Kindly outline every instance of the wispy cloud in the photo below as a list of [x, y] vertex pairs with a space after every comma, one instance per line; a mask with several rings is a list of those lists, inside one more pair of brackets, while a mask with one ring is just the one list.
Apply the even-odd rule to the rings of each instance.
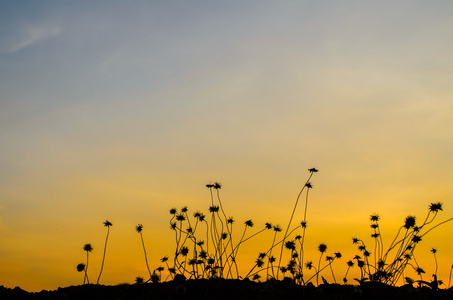
[[52, 26], [46, 25], [36, 25], [28, 24], [16, 30], [11, 30], [8, 35], [3, 37], [3, 41], [0, 45], [0, 54], [10, 54], [14, 53], [31, 46], [41, 41], [59, 36], [62, 32], [62, 30], [59, 26], [53, 25]]

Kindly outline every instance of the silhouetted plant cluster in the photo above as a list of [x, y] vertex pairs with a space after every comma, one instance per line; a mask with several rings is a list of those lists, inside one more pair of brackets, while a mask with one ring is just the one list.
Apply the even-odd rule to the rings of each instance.
[[[333, 281], [337, 283], [332, 264], [343, 256], [340, 252], [327, 253], [328, 246], [323, 242], [318, 245], [319, 258], [314, 262], [305, 258], [304, 243], [306, 238], [309, 191], [314, 187], [310, 181], [317, 169], [311, 167], [308, 178], [298, 194], [287, 225], [284, 230], [278, 225], [267, 224], [254, 231], [254, 222], [250, 219], [238, 225], [234, 218], [226, 214], [220, 196], [221, 184], [217, 182], [206, 184], [210, 194], [210, 204], [207, 215], [201, 211], [189, 212], [188, 207], [170, 209], [170, 228], [174, 233], [175, 248], [172, 257], [166, 256], [160, 260], [162, 264], [151, 272], [148, 261], [143, 235], [143, 225], [139, 224], [134, 228], [140, 235], [146, 266], [150, 278], [146, 280], [142, 277], [136, 277], [135, 282], [139, 284], [147, 282], [158, 282], [181, 278], [198, 279], [221, 278], [227, 279], [276, 280], [287, 278], [299, 285], [315, 284], [327, 283], [326, 279], [321, 275], [326, 269], [330, 270]], [[433, 225], [439, 211], [442, 211], [442, 203], [438, 202], [429, 204], [428, 214], [420, 225], [416, 225], [416, 217], [411, 215], [407, 217], [389, 246], [385, 249], [379, 223], [381, 217], [377, 214], [370, 215], [373, 242], [369, 246], [361, 239], [353, 237], [353, 244], [357, 245], [359, 253], [346, 263], [347, 267], [342, 283], [347, 284], [350, 269], [356, 266], [360, 269], [360, 278], [353, 278], [361, 284], [367, 281], [384, 283], [395, 286], [402, 278], [409, 284], [418, 283], [436, 289], [444, 283], [437, 279], [438, 264], [436, 254], [438, 249], [432, 248], [435, 264], [435, 271], [432, 281], [424, 281], [422, 276], [425, 272], [417, 262], [414, 251], [424, 236], [437, 227], [452, 220], [452, 218]], [[245, 276], [240, 274], [237, 260], [239, 251], [245, 243], [266, 231], [272, 232], [270, 245], [267, 250], [259, 253], [253, 266]], [[88, 272], [89, 255], [93, 250], [92, 244], [86, 244], [82, 249], [87, 252], [86, 263], [77, 264], [77, 270], [84, 273], [83, 283], [89, 283]], [[104, 225], [107, 229], [103, 258], [97, 282], [98, 285], [102, 273], [111, 223], [105, 220]], [[301, 198], [305, 198], [303, 216], [298, 224], [294, 224], [295, 214]], [[421, 278], [416, 281], [404, 275], [408, 267], [413, 269]], [[453, 267], [452, 263], [448, 285], [450, 286]], [[162, 273], [166, 270], [166, 277], [162, 279]]]
[[[438, 268], [436, 255], [437, 249], [432, 248], [431, 252], [433, 253], [435, 261], [435, 272], [433, 275], [433, 280], [429, 282], [423, 280], [424, 269], [419, 265], [414, 252], [417, 246], [425, 235], [435, 228], [453, 219], [451, 218], [434, 225], [432, 224], [437, 216], [439, 211], [442, 211], [442, 203], [438, 202], [429, 204], [427, 215], [424, 220], [420, 225], [416, 225], [416, 217], [411, 215], [406, 217], [403, 225], [399, 228], [395, 237], [387, 249], [385, 250], [379, 223], [380, 217], [377, 213], [370, 216], [372, 232], [371, 236], [375, 242], [372, 250], [366, 245], [364, 241], [355, 237], [352, 240], [354, 244], [358, 245], [358, 249], [361, 254], [354, 257], [360, 270], [361, 278], [356, 280], [360, 282], [369, 281], [380, 282], [395, 286], [402, 277], [407, 283], [412, 284], [415, 282], [437, 289], [443, 282], [437, 279], [437, 272]], [[412, 268], [421, 279], [416, 281], [409, 277], [405, 277], [404, 273], [407, 267]], [[344, 282], [347, 281], [345, 277]]]
[[[89, 280], [87, 270], [88, 272], [89, 255], [93, 250], [92, 244], [88, 243], [83, 246], [83, 250], [87, 252], [86, 263], [87, 264], [81, 263], [79, 263], [76, 268], [78, 272], [84, 272], [84, 279], [83, 284], [87, 283], [90, 284]], [[112, 223], [107, 220], [103, 223], [106, 228], [107, 226], [107, 233], [104, 248], [103, 256], [100, 270], [98, 278], [96, 283], [99, 284], [99, 282], [103, 269], [104, 265], [107, 246], [108, 239], [110, 230]]]
[[[311, 262], [304, 264], [304, 244], [307, 225], [307, 214], [309, 190], [314, 187], [310, 181], [314, 173], [319, 171], [315, 168], [310, 168], [309, 176], [297, 197], [285, 231], [280, 226], [267, 223], [260, 229], [253, 231], [254, 225], [252, 220], [245, 221], [239, 230], [241, 234], [239, 239], [235, 240], [233, 235], [237, 230], [237, 224], [234, 218], [226, 214], [220, 196], [221, 184], [217, 182], [211, 183], [206, 185], [210, 193], [211, 204], [206, 215], [198, 210], [190, 215], [188, 207], [184, 207], [179, 210], [175, 208], [171, 209], [170, 229], [174, 231], [175, 247], [173, 258], [165, 257], [160, 261], [165, 262], [169, 273], [166, 279], [173, 278], [178, 275], [194, 279], [207, 278], [246, 279], [259, 280], [263, 278], [267, 280], [288, 277], [300, 284], [306, 284], [315, 278], [318, 284], [320, 273], [330, 267], [333, 275], [332, 263], [337, 259], [341, 258], [341, 253], [336, 252], [326, 257], [326, 263], [321, 267], [321, 261], [328, 247], [324, 244], [319, 245], [320, 256], [317, 269]], [[244, 243], [266, 231], [273, 232], [271, 245], [267, 250], [259, 253], [252, 268], [245, 276], [240, 276], [237, 260], [239, 251]], [[293, 225], [295, 215], [300, 199], [305, 191], [305, 201], [303, 218], [298, 225]], [[304, 268], [311, 272], [310, 276], [304, 276]]]

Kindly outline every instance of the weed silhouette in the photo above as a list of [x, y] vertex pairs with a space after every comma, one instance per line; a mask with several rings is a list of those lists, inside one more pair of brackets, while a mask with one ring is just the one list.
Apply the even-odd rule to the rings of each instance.
[[137, 224], [135, 228], [136, 230], [140, 235], [143, 249], [144, 253], [146, 266], [149, 273], [150, 279], [152, 276], [149, 266], [147, 256], [146, 250], [145, 246], [142, 232], [143, 228], [143, 225], [141, 224]]
[[[325, 272], [330, 272], [333, 283], [337, 284], [334, 263], [343, 257], [340, 252], [327, 253], [327, 244], [323, 243], [318, 244], [319, 257], [316, 263], [305, 259], [305, 243], [306, 237], [309, 193], [313, 186], [310, 179], [319, 171], [315, 168], [311, 168], [307, 179], [298, 193], [287, 224], [284, 230], [278, 225], [272, 225], [269, 221], [262, 227], [257, 225], [250, 219], [237, 223], [234, 217], [227, 215], [221, 196], [222, 184], [218, 182], [206, 184], [210, 199], [206, 214], [198, 210], [191, 212], [187, 206], [170, 209], [170, 229], [174, 234], [175, 247], [172, 255], [159, 259], [162, 264], [151, 272], [149, 265], [143, 235], [143, 225], [139, 224], [134, 228], [140, 235], [149, 278], [146, 282], [143, 277], [135, 277], [136, 284], [151, 282], [155, 283], [168, 280], [183, 281], [187, 279], [243, 279], [259, 281], [279, 280], [279, 274], [283, 276], [283, 280], [301, 285], [314, 286], [314, 280], [319, 287], [321, 277], [322, 283], [327, 284]], [[394, 286], [403, 281], [410, 285], [416, 284], [436, 290], [445, 283], [437, 278], [438, 270], [437, 249], [432, 248], [430, 252], [434, 255], [435, 270], [431, 281], [424, 280], [425, 270], [418, 262], [414, 251], [428, 233], [453, 219], [450, 218], [435, 224], [436, 218], [444, 206], [439, 202], [429, 204], [427, 215], [419, 225], [415, 216], [407, 215], [387, 249], [384, 248], [384, 240], [380, 228], [381, 216], [375, 212], [369, 216], [372, 242], [368, 243], [357, 237], [352, 237], [352, 244], [356, 246], [359, 253], [346, 262], [347, 268], [342, 280], [347, 285], [351, 268], [358, 267], [361, 277], [353, 279], [361, 285], [368, 281]], [[243, 249], [247, 242], [260, 235], [264, 235], [266, 231], [272, 232], [265, 250], [258, 253], [252, 267], [241, 277], [238, 266], [239, 251]], [[83, 249], [87, 252], [86, 264], [80, 263], [77, 267], [77, 271], [84, 272], [84, 284], [89, 283], [88, 272], [89, 253], [93, 250], [91, 244], [86, 244]], [[107, 230], [101, 267], [97, 281], [98, 285], [103, 270], [111, 223], [107, 220], [103, 223]], [[297, 209], [304, 194], [305, 201], [300, 221], [295, 223]], [[418, 280], [405, 276], [408, 270], [416, 275]], [[450, 288], [453, 267], [452, 263], [448, 283]]]
[[[371, 236], [375, 241], [374, 264], [370, 264], [369, 258], [370, 254], [363, 240], [353, 237], [353, 244], [358, 244], [358, 249], [364, 257], [364, 261], [360, 260], [360, 255], [357, 262], [361, 270], [361, 278], [358, 282], [370, 281], [379, 282], [395, 286], [398, 282], [400, 278], [404, 277], [404, 272], [408, 266], [412, 267], [416, 274], [420, 277], [420, 281], [424, 282], [423, 279], [424, 269], [420, 267], [415, 256], [414, 251], [417, 245], [421, 242], [423, 237], [431, 231], [439, 226], [452, 220], [452, 217], [428, 228], [434, 221], [439, 211], [442, 211], [442, 203], [437, 202], [429, 204], [428, 213], [421, 225], [417, 226], [417, 219], [414, 215], [409, 215], [405, 218], [404, 223], [398, 230], [396, 235], [388, 249], [384, 252], [383, 244], [378, 222], [380, 219], [377, 214], [369, 216], [372, 222], [371, 227], [374, 230]], [[434, 247], [431, 251], [434, 254], [436, 266], [435, 275], [437, 283], [437, 259], [435, 255], [437, 251]], [[411, 278], [405, 277], [406, 282], [414, 282]]]
[[109, 234], [110, 228], [112, 225], [112, 223], [107, 220], [103, 223], [106, 228], [107, 226], [107, 234], [105, 242], [103, 255], [100, 272], [97, 280], [97, 284], [99, 284], [99, 282], [103, 269], [105, 257], [107, 245]]
[[78, 272], [84, 272], [84, 284], [85, 282], [86, 275], [85, 271], [86, 265], [83, 263], [79, 263], [76, 268]]
[[93, 251], [93, 248], [91, 244], [89, 243], [88, 243], [84, 245], [83, 250], [87, 252], [87, 256], [85, 270], [84, 268], [85, 273], [84, 282], [83, 282], [85, 285], [85, 279], [88, 284], [89, 284], [89, 280], [87, 272], [88, 270], [89, 257], [89, 253]]

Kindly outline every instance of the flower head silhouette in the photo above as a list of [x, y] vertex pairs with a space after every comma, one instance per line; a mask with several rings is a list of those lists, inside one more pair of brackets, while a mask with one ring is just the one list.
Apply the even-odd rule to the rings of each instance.
[[434, 212], [438, 212], [440, 210], [442, 211], [443, 210], [442, 207], [443, 204], [440, 202], [436, 202], [438, 203], [431, 203], [429, 206], [429, 211]]
[[256, 261], [256, 266], [260, 268], [262, 268], [264, 264], [264, 262], [262, 258], [257, 258]]
[[285, 248], [289, 249], [290, 250], [295, 251], [296, 247], [295, 246], [295, 242], [293, 241], [287, 241], [285, 244]]
[[319, 252], [324, 253], [327, 249], [327, 245], [323, 243], [321, 243], [320, 245], [319, 243], [318, 250]]
[[247, 220], [245, 223], [245, 225], [249, 227], [253, 227], [253, 225], [254, 225], [252, 220]]
[[83, 250], [88, 252], [92, 252], [93, 250], [93, 248], [91, 244], [89, 243], [88, 243], [84, 245]]
[[409, 229], [415, 226], [416, 221], [416, 217], [410, 215], [406, 217], [404, 226], [403, 227], [407, 229]]
[[312, 173], [318, 172], [318, 169], [314, 168], [311, 168], [307, 170]]
[[370, 217], [370, 219], [372, 222], [376, 222], [380, 220], [380, 216], [379, 215], [375, 213], [376, 214], [372, 214]]
[[137, 278], [136, 276], [135, 283], [138, 284], [143, 284], [144, 282], [144, 278], [139, 276]]
[[185, 221], [186, 219], [186, 218], [183, 214], [180, 214], [176, 215], [176, 220], [179, 221]]
[[412, 238], [412, 241], [415, 243], [419, 243], [421, 241], [421, 237], [416, 235], [415, 234]]
[[359, 268], [363, 268], [365, 264], [365, 262], [361, 260], [357, 260], [357, 265]]
[[188, 256], [186, 255], [190, 252], [189, 251], [188, 247], [184, 246], [182, 248], [181, 246], [180, 254], [183, 256]]
[[85, 264], [83, 263], [81, 263], [76, 266], [78, 267], [76, 267], [78, 272], [81, 272], [85, 270]]
[[219, 206], [211, 206], [210, 205], [209, 210], [211, 213], [218, 212], [219, 210]]
[[[170, 227], [172, 230], [176, 230], [177, 226], [176, 222], [171, 222]], [[136, 232], [141, 232], [141, 228], [140, 231], [136, 230], [138, 231]]]

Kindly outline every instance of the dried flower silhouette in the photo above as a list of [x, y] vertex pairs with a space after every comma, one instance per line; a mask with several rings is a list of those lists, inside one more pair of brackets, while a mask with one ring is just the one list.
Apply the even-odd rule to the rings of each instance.
[[[87, 266], [83, 263], [79, 263], [76, 268], [78, 272], [84, 272], [86, 267]], [[84, 273], [84, 282], [85, 284], [86, 273]]]
[[[380, 282], [391, 285], [396, 285], [401, 278], [408, 280], [404, 273], [409, 265], [420, 278], [419, 283], [426, 283], [422, 277], [425, 272], [418, 264], [414, 251], [424, 236], [437, 227], [452, 220], [453, 218], [448, 219], [428, 228], [430, 224], [434, 221], [439, 211], [442, 211], [442, 203], [438, 202], [429, 204], [428, 213], [422, 224], [417, 225], [417, 218], [412, 215], [407, 216], [388, 249], [384, 253], [382, 238], [382, 234], [380, 233], [378, 224], [379, 218], [376, 214], [370, 217], [372, 222], [371, 227], [374, 231], [371, 236], [375, 241], [375, 260], [374, 264], [370, 264], [369, 259], [370, 253], [367, 249], [364, 241], [357, 238], [353, 238], [353, 244], [359, 244], [358, 248], [365, 260], [361, 262], [361, 278], [360, 283], [366, 280]], [[431, 252], [433, 253], [435, 259], [436, 267], [434, 276], [436, 277], [435, 282], [437, 282], [437, 264], [436, 249], [432, 248]], [[436, 283], [427, 285], [433, 287]]]
[[[322, 257], [326, 251], [327, 249], [327, 245], [323, 243], [320, 243], [318, 247], [318, 251], [321, 253], [320, 256], [318, 263], [318, 270], [321, 270], [320, 269], [320, 265]], [[318, 286], [319, 284], [319, 271], [318, 272], [316, 275], [316, 280]]]
[[100, 272], [97, 280], [97, 284], [99, 284], [99, 281], [103, 270], [105, 258], [107, 245], [109, 234], [110, 228], [112, 225], [112, 223], [107, 220], [103, 223], [106, 228], [107, 226], [107, 234], [105, 242], [103, 255]]
[[[258, 281], [279, 280], [279, 272], [287, 280], [299, 285], [311, 285], [328, 284], [328, 280], [336, 284], [336, 261], [342, 258], [341, 252], [327, 253], [327, 245], [323, 243], [318, 244], [319, 257], [316, 264], [311, 260], [305, 260], [305, 244], [307, 225], [308, 197], [313, 185], [310, 181], [314, 173], [319, 171], [311, 167], [309, 176], [300, 191], [292, 208], [289, 220], [284, 230], [278, 225], [267, 222], [262, 227], [255, 224], [250, 218], [237, 222], [234, 217], [227, 215], [220, 194], [223, 186], [218, 182], [210, 183], [205, 186], [209, 189], [210, 199], [206, 214], [199, 210], [192, 212], [185, 205], [179, 210], [175, 208], [170, 209], [170, 228], [174, 235], [175, 248], [173, 255], [160, 258], [161, 265], [151, 272], [144, 241], [142, 224], [138, 224], [135, 229], [140, 235], [149, 278], [146, 282], [141, 276], [135, 279], [137, 284], [152, 282], [157, 283], [168, 280], [183, 281], [187, 279], [244, 279]], [[388, 247], [384, 250], [384, 241], [380, 225], [381, 217], [376, 213], [369, 215], [372, 243], [356, 237], [351, 238], [359, 253], [346, 263], [347, 268], [342, 279], [344, 284], [348, 284], [348, 276], [352, 267], [357, 267], [360, 277], [353, 279], [362, 285], [368, 281], [381, 283], [394, 286], [403, 281], [432, 289], [438, 289], [443, 283], [437, 276], [439, 267], [436, 254], [437, 248], [430, 249], [434, 257], [435, 269], [431, 282], [424, 280], [425, 270], [418, 262], [414, 251], [428, 233], [443, 224], [450, 222], [453, 218], [434, 224], [436, 217], [443, 210], [442, 203], [436, 202], [428, 205], [428, 215], [422, 220], [413, 215], [407, 216]], [[242, 276], [237, 262], [243, 258], [244, 245], [257, 236], [266, 237], [265, 232], [271, 232], [266, 248], [258, 253], [251, 268]], [[89, 283], [87, 271], [89, 254], [93, 249], [90, 243], [83, 246], [87, 254], [86, 265], [82, 263], [77, 266], [77, 271], [85, 273], [83, 284]], [[101, 267], [97, 282], [99, 283], [104, 264], [109, 233], [112, 223], [106, 220], [104, 224], [107, 230]], [[300, 214], [296, 211], [304, 191], [305, 193], [305, 204]], [[452, 265], [448, 282], [449, 287], [453, 270]], [[410, 279], [412, 275], [418, 276], [419, 280]], [[294, 220], [300, 215], [298, 224]]]
[[144, 241], [142, 231], [143, 230], [143, 226], [142, 224], [138, 224], [135, 228], [136, 230], [140, 235], [143, 249], [144, 253], [146, 266], [150, 276], [150, 279], [152, 275], [150, 270], [147, 258], [147, 255]]
[[89, 257], [89, 253], [93, 251], [93, 247], [92, 246], [90, 243], [88, 243], [84, 245], [83, 250], [87, 252], [87, 258], [86, 263], [85, 270], [84, 285], [85, 283], [85, 278], [86, 280], [86, 281], [89, 285], [89, 280], [87, 272], [88, 271]]

